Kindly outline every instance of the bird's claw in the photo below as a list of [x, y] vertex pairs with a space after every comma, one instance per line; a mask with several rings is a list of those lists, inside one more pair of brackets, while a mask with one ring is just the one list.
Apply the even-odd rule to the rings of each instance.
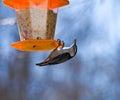
[[58, 43], [58, 47], [56, 48], [63, 48], [64, 46], [64, 41], [62, 41], [59, 39], [57, 39]]

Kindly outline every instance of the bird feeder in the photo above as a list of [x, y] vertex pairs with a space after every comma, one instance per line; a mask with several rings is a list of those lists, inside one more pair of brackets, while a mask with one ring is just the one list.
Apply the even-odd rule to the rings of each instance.
[[54, 40], [54, 36], [56, 23], [57, 17], [57, 12], [58, 8], [69, 4], [69, 1], [67, 0], [3, 0], [3, 3], [8, 6], [15, 9], [17, 18], [18, 25], [20, 38], [20, 41], [12, 43], [11, 46], [19, 50], [24, 51], [41, 51], [50, 50], [56, 48], [58, 45], [58, 41]]

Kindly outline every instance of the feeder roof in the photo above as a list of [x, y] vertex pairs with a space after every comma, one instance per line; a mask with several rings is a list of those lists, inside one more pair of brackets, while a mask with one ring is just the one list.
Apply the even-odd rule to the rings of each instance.
[[42, 8], [52, 9], [64, 6], [69, 4], [69, 1], [67, 0], [3, 0], [3, 3], [8, 6], [15, 9], [22, 9], [29, 8], [33, 7]]

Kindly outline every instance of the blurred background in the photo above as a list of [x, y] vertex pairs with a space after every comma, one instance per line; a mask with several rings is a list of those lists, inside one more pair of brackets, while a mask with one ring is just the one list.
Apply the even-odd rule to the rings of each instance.
[[10, 47], [10, 44], [16, 41], [19, 41], [18, 27], [17, 27], [15, 11], [2, 4], [2, 0], [0, 0], [0, 100], [120, 100], [120, 1], [118, 0], [70, 0], [70, 5], [63, 7], [59, 9], [57, 23], [56, 28], [55, 39], [60, 39], [65, 41], [67, 47], [72, 44], [75, 37], [77, 39], [78, 51], [76, 56], [72, 59], [64, 63], [57, 65], [51, 66], [39, 67], [34, 64], [43, 61], [47, 56], [51, 52], [34, 52], [30, 53], [26, 52], [22, 52]]

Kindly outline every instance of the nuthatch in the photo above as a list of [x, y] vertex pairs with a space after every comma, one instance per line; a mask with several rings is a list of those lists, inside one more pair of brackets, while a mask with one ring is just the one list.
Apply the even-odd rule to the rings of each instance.
[[69, 47], [64, 47], [64, 42], [60, 40], [58, 40], [59, 44], [59, 46], [52, 51], [49, 55], [43, 62], [35, 64], [39, 66], [52, 65], [59, 64], [64, 62], [72, 58], [76, 55], [77, 51], [76, 39], [75, 39], [73, 44]]

